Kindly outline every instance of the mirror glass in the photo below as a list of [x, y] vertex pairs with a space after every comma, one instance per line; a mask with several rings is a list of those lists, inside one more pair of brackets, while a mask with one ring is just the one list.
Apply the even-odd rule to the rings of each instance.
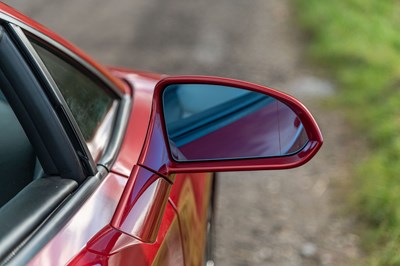
[[240, 88], [207, 84], [176, 84], [165, 87], [162, 99], [166, 129], [173, 158], [177, 161], [194, 161], [250, 158], [271, 157], [291, 155], [300, 151], [308, 141], [307, 135], [299, 118], [288, 106], [276, 99], [264, 94]]

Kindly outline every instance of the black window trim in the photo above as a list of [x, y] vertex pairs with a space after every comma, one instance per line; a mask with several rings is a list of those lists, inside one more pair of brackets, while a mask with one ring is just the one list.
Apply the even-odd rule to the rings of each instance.
[[0, 52], [2, 60], [0, 62], [1, 73], [4, 84], [8, 84], [3, 91], [23, 127], [37, 154], [46, 174], [58, 174], [65, 178], [75, 179], [79, 182], [84, 179], [84, 171], [79, 161], [79, 157], [66, 133], [65, 129], [58, 118], [56, 111], [51, 105], [50, 101], [37, 78], [13, 39], [13, 37], [7, 25], [2, 24], [2, 28], [9, 34], [3, 34], [2, 38], [3, 46]]
[[95, 165], [79, 128], [57, 86], [55, 82], [42, 61], [34, 48], [20, 27], [17, 26], [10, 23], [9, 26], [11, 33], [16, 37], [15, 40], [20, 42], [20, 49], [26, 56], [38, 78], [42, 80], [44, 91], [46, 92], [49, 99], [57, 113], [73, 144], [78, 156], [81, 161], [83, 166], [86, 170], [87, 177], [93, 175], [96, 173]]

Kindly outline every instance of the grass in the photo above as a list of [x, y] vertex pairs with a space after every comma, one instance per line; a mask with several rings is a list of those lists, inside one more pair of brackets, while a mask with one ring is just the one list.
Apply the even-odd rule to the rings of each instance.
[[354, 188], [355, 202], [354, 209], [360, 218], [363, 230], [362, 245], [367, 256], [365, 263], [369, 265], [400, 265], [400, 74], [400, 2], [396, 0], [342, 0], [332, 1], [310, 0], [296, 0], [297, 17], [310, 37], [310, 53], [315, 62], [326, 69], [340, 86], [338, 106], [345, 109], [359, 134], [367, 139], [370, 151], [366, 161], [355, 167], [355, 183]]

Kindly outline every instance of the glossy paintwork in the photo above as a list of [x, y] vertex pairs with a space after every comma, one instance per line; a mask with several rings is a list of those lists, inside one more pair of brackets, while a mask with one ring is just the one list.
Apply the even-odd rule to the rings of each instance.
[[111, 226], [119, 230], [144, 242], [149, 243], [154, 242], [161, 220], [166, 203], [168, 199], [172, 182], [140, 166], [135, 166], [133, 169], [127, 185], [126, 186], [122, 197], [119, 203], [118, 208], [111, 222]]
[[127, 180], [126, 178], [116, 174], [109, 174], [98, 188], [90, 197], [79, 210], [48, 244], [31, 260], [30, 265], [57, 265], [64, 264], [73, 258], [99, 230], [108, 225], [115, 211], [116, 206], [121, 196]]
[[162, 219], [161, 227], [156, 240], [154, 243], [144, 243], [132, 237], [120, 232], [109, 226], [102, 229], [74, 259], [68, 265], [172, 265], [184, 265], [184, 257], [182, 249], [179, 224], [179, 221], [175, 210], [173, 204], [168, 203]]
[[132, 106], [129, 123], [126, 130], [125, 137], [122, 143], [120, 151], [114, 164], [110, 170], [128, 177], [130, 174], [133, 167], [137, 162], [144, 143], [149, 124], [154, 88], [159, 79], [156, 79], [162, 77], [158, 75], [145, 73], [144, 76], [135, 71], [118, 68], [110, 68], [111, 72], [116, 76], [128, 83], [131, 88], [133, 89]]
[[174, 185], [172, 188], [170, 198], [174, 203], [178, 211], [181, 224], [183, 247], [187, 265], [202, 265], [204, 255], [207, 219], [207, 212], [211, 195], [212, 174], [200, 174], [193, 173], [189, 174], [176, 174]]

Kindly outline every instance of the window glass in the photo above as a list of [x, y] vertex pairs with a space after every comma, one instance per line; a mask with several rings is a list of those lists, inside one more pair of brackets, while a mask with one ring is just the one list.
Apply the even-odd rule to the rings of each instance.
[[17, 194], [21, 190], [33, 180], [35, 175], [35, 167], [38, 168], [40, 166], [33, 149], [22, 127], [2, 92], [0, 87], [0, 185], [0, 206], [2, 206]]
[[88, 75], [85, 71], [80, 69], [57, 55], [39, 44], [34, 40], [31, 39], [32, 44], [46, 66], [64, 97], [66, 102], [72, 113], [86, 141], [90, 142], [93, 138], [98, 128], [112, 106], [115, 99], [107, 90], [104, 85]]

